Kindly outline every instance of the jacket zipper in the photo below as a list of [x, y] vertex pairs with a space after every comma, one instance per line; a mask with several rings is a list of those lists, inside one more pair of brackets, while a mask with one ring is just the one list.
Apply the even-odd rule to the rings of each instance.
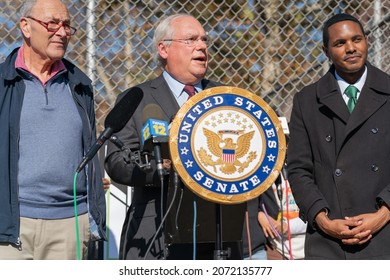
[[[22, 106], [21, 104], [19, 115], [19, 119], [17, 139], [17, 152], [19, 158], [20, 156], [20, 146], [19, 148], [20, 140], [20, 126], [21, 114]], [[21, 250], [21, 246], [20, 231], [21, 226], [20, 219], [20, 211], [19, 214], [19, 222], [18, 220], [19, 225], [18, 234], [16, 242], [14, 244], [19, 248], [17, 249]], [[16, 178], [17, 182], [17, 198], [19, 204], [19, 186], [18, 177]], [[22, 101], [23, 99], [24, 101], [25, 87], [24, 85], [24, 90], [22, 96]], [[19, 172], [19, 165], [17, 165], [17, 169], [16, 174], [20, 173]], [[23, 101], [22, 102], [23, 105]]]
[[46, 105], [48, 105], [48, 92], [46, 87], [44, 85], [44, 92], [46, 101]]

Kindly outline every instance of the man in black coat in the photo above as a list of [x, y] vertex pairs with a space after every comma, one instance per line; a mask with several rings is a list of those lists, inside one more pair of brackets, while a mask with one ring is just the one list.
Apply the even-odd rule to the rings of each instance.
[[305, 246], [305, 259], [390, 259], [390, 227], [387, 223], [390, 219], [390, 172], [389, 168], [390, 140], [390, 76], [367, 63], [368, 43], [362, 25], [355, 17], [347, 14], [338, 14], [329, 19], [324, 25], [323, 34], [323, 49], [332, 64], [330, 70], [318, 81], [306, 87], [294, 97], [290, 128], [291, 133], [287, 159], [288, 159], [289, 179], [295, 199], [300, 209], [300, 218], [308, 223]]

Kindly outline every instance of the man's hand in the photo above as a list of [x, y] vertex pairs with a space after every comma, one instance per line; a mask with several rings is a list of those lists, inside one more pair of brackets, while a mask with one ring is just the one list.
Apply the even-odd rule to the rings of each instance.
[[163, 167], [166, 172], [170, 172], [172, 163], [170, 159], [163, 159]]
[[[275, 238], [275, 235], [272, 229], [272, 227], [266, 216], [264, 212], [260, 211], [259, 213], [258, 211], [258, 220], [263, 230], [265, 237], [267, 238], [269, 237], [273, 239]], [[269, 216], [270, 220], [276, 221], [271, 217], [270, 218]]]
[[288, 227], [287, 229], [287, 225], [283, 220], [283, 234], [281, 231], [281, 222], [276, 220], [272, 217], [268, 217], [269, 221], [267, 218], [265, 214], [265, 213], [260, 211], [258, 214], [258, 220], [263, 230], [265, 237], [269, 237], [273, 239], [276, 238], [276, 234], [273, 229], [274, 228], [281, 235], [283, 235], [287, 233]]
[[109, 178], [102, 178], [103, 185], [104, 191], [107, 191], [109, 189], [111, 182]]
[[369, 231], [371, 236], [377, 232], [382, 228], [389, 222], [390, 218], [390, 212], [389, 208], [384, 204], [377, 212], [373, 213], [363, 214], [352, 217], [346, 217], [346, 220], [350, 221], [359, 222], [359, 226], [356, 227], [351, 230], [351, 233], [355, 234], [353, 237], [343, 241], [344, 244], [362, 244], [366, 242], [370, 239], [362, 233]]
[[[278, 233], [283, 236], [284, 235], [286, 235], [288, 231], [288, 227], [287, 223], [283, 220], [281, 221], [275, 221], [274, 226]], [[283, 223], [283, 233], [282, 231], [282, 227], [281, 223]]]
[[320, 211], [317, 215], [315, 219], [317, 226], [325, 233], [337, 239], [339, 239], [345, 244], [351, 245], [362, 244], [368, 241], [372, 236], [371, 229], [361, 227], [363, 223], [361, 219], [356, 219], [356, 217], [347, 219], [338, 219], [330, 220], [324, 211]]

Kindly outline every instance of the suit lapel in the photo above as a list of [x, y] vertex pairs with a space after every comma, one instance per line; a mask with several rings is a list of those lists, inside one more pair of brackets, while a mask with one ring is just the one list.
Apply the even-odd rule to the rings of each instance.
[[369, 118], [387, 102], [388, 95], [390, 94], [390, 89], [388, 85], [382, 80], [382, 75], [378, 70], [371, 66], [371, 64], [367, 63], [367, 78], [364, 86], [358, 100], [356, 107], [351, 115], [350, 120], [347, 125], [346, 132], [346, 136], [350, 134], [354, 130], [358, 127]]
[[367, 120], [371, 116], [381, 107], [386, 103], [386, 98], [377, 94], [366, 86], [364, 86], [361, 93], [356, 106], [347, 123], [345, 134], [347, 136], [354, 130]]
[[334, 139], [335, 147], [335, 152], [337, 156], [344, 142], [345, 136], [345, 130], [350, 114], [341, 95], [338, 85], [332, 73], [328, 72], [319, 82], [317, 92], [320, 105], [320, 111], [322, 111], [324, 115], [329, 116], [332, 122], [333, 127], [329, 127], [330, 131], [329, 132], [333, 129], [335, 140]]
[[176, 113], [179, 109], [179, 106], [168, 85], [162, 75], [160, 75], [160, 76], [151, 82], [151, 94], [154, 99], [155, 99], [156, 103], [160, 105], [161, 108], [166, 115], [168, 120], [170, 120]]
[[322, 110], [329, 110], [345, 123], [349, 120], [350, 114], [341, 95], [339, 88], [333, 73], [332, 68], [319, 82], [317, 86], [317, 94], [319, 103], [327, 108]]
[[[162, 74], [150, 83], [151, 91], [151, 95], [156, 102], [161, 108], [166, 115], [169, 121], [172, 119], [180, 108], [175, 98]], [[214, 87], [220, 85], [205, 79], [201, 81], [203, 89]]]
[[218, 86], [220, 86], [222, 85], [215, 82], [208, 80], [204, 79], [201, 81], [203, 89], [206, 89]]

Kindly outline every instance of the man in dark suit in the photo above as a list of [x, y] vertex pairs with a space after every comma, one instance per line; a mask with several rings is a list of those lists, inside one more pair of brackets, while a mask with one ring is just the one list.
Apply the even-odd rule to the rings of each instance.
[[[169, 17], [161, 21], [155, 30], [154, 39], [154, 45], [157, 49], [156, 53], [163, 69], [163, 73], [157, 78], [138, 85], [144, 91], [144, 98], [131, 119], [122, 131], [116, 135], [133, 151], [143, 149], [141, 142], [141, 131], [145, 121], [142, 116], [145, 106], [149, 104], [157, 104], [161, 109], [163, 115], [162, 119], [169, 122], [190, 96], [183, 90], [186, 85], [194, 86], [195, 93], [220, 84], [204, 79], [208, 65], [207, 35], [200, 22], [191, 16], [183, 14], [177, 14]], [[145, 173], [132, 163], [124, 159], [125, 155], [110, 143], [105, 163], [106, 171], [114, 181], [134, 187], [132, 204], [129, 209], [122, 230], [119, 255], [121, 259], [161, 259], [165, 258], [164, 234], [160, 231], [148, 255], [146, 252], [160, 224], [165, 206], [161, 207], [161, 201], [165, 205], [166, 197], [161, 198], [161, 183], [157, 175], [155, 165], [153, 160], [153, 172]], [[169, 173], [171, 166], [170, 159], [163, 159], [163, 169]], [[164, 178], [164, 194], [167, 195], [168, 174]]]
[[362, 25], [355, 17], [347, 14], [338, 14], [329, 19], [324, 25], [323, 34], [323, 50], [333, 64], [328, 73], [315, 83], [306, 87], [294, 97], [290, 128], [291, 135], [287, 156], [290, 182], [294, 196], [299, 207], [301, 219], [308, 222], [305, 246], [305, 259], [390, 259], [390, 227], [388, 223], [390, 216], [390, 177], [389, 166], [390, 144], [390, 77], [367, 62], [368, 44]]

